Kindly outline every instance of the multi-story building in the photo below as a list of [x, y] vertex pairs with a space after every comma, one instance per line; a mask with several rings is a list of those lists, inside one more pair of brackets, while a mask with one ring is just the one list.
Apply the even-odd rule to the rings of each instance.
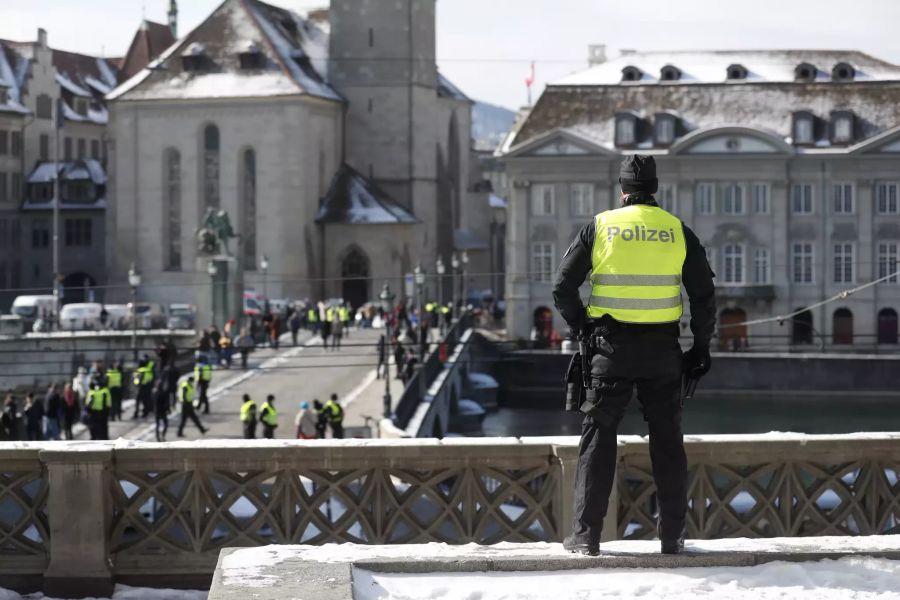
[[[549, 85], [503, 151], [510, 182], [507, 279], [508, 331], [522, 338], [550, 323], [563, 334], [564, 325], [552, 309], [551, 291], [556, 266], [577, 232], [595, 213], [619, 205], [618, 164], [627, 153], [652, 154], [657, 158], [660, 184], [657, 202], [687, 223], [703, 241], [716, 275], [722, 349], [825, 345], [896, 348], [900, 279], [896, 275], [900, 253], [900, 67], [856, 51], [792, 51], [634, 52], [596, 65]], [[808, 306], [813, 307], [781, 322], [724, 327], [778, 315], [786, 315]], [[831, 303], [816, 305], [821, 300], [875, 280], [882, 281]]]
[[[113, 151], [110, 255], [112, 277], [123, 283], [132, 263], [152, 285], [140, 293], [155, 302], [195, 302], [207, 323], [214, 281], [223, 283], [220, 266], [228, 272], [228, 297], [215, 296], [234, 315], [245, 286], [268, 292], [269, 297], [312, 298], [343, 297], [355, 305], [375, 298], [385, 280], [402, 294], [404, 277], [420, 262], [430, 274], [439, 255], [449, 265], [455, 237], [478, 212], [468, 207], [470, 100], [436, 71], [434, 1], [332, 0], [329, 10], [300, 15], [254, 0], [228, 0], [151, 65], [109, 94]], [[234, 257], [220, 257], [213, 270], [196, 245], [195, 234], [208, 208], [225, 209], [239, 238], [230, 248]]]
[[50, 48], [46, 30], [39, 29], [36, 42], [16, 42], [0, 40], [0, 308], [7, 308], [16, 295], [27, 293], [50, 293], [54, 283], [53, 232], [54, 208], [58, 201], [58, 276], [63, 302], [103, 297], [94, 290], [105, 283], [106, 176], [108, 115], [104, 96], [119, 83], [118, 64], [125, 64], [130, 69], [140, 69], [163, 47], [175, 40], [168, 27], [144, 21], [136, 34], [128, 54], [120, 60], [85, 55]]

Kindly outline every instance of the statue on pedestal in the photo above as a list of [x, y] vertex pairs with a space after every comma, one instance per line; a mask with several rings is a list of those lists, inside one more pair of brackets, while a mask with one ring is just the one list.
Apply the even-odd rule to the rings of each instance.
[[206, 211], [196, 234], [199, 252], [203, 255], [210, 256], [220, 255], [231, 256], [228, 246], [228, 240], [239, 237], [234, 231], [226, 210], [210, 207]]

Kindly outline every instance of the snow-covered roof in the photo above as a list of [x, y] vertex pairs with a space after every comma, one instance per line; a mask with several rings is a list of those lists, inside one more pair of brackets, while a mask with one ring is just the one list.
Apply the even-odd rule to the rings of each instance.
[[0, 87], [6, 88], [6, 102], [0, 102], [0, 112], [11, 112], [25, 114], [31, 113], [22, 103], [21, 92], [27, 73], [28, 59], [0, 41]]
[[[830, 81], [833, 67], [841, 62], [852, 65], [856, 71], [854, 79], [858, 81], [900, 81], [900, 67], [858, 51], [826, 50], [718, 50], [714, 51], [664, 51], [627, 53], [608, 61], [554, 81], [551, 85], [627, 85], [660, 83], [662, 67], [672, 65], [680, 71], [680, 78], [673, 81], [663, 81], [664, 85], [719, 83], [727, 81], [728, 67], [739, 64], [748, 70], [746, 82], [755, 83], [769, 82], [782, 83], [795, 81], [795, 68], [802, 63], [812, 64], [817, 69], [815, 81]], [[641, 77], [638, 81], [622, 82], [623, 70], [627, 67], [634, 67], [640, 70]]]
[[[58, 168], [60, 180], [90, 180], [97, 185], [104, 185], [108, 182], [105, 170], [99, 161], [92, 159], [85, 159], [72, 161], [60, 162]], [[28, 183], [49, 183], [53, 181], [57, 163], [51, 161], [39, 162], [27, 179]]]
[[57, 71], [55, 78], [58, 84], [74, 95], [80, 97], [91, 98], [92, 96], [91, 92], [86, 88], [82, 87], [70, 80], [66, 74]]
[[316, 217], [316, 221], [320, 223], [371, 224], [411, 224], [417, 222], [413, 214], [399, 204], [373, 182], [348, 165], [344, 163], [335, 175]]
[[[825, 51], [759, 51], [755, 52], [706, 52], [638, 53], [630, 54], [548, 85], [523, 122], [504, 143], [502, 153], [556, 129], [570, 131], [606, 149], [615, 150], [614, 136], [617, 113], [633, 112], [640, 120], [636, 150], [667, 153], [667, 148], [654, 146], [652, 126], [657, 113], [675, 114], [679, 120], [678, 139], [699, 131], [729, 127], [736, 124], [791, 143], [793, 114], [797, 111], [809, 111], [823, 123], [830, 121], [832, 111], [852, 111], [856, 117], [856, 143], [900, 126], [900, 68], [859, 52]], [[829, 74], [808, 82], [794, 81], [794, 68], [801, 62], [811, 62]], [[858, 71], [854, 81], [831, 82], [830, 73], [835, 62], [848, 62]], [[725, 81], [725, 70], [740, 60], [752, 76], [745, 81]], [[827, 126], [816, 126], [818, 138], [812, 147], [801, 152], [831, 151]], [[669, 64], [678, 67], [686, 80], [658, 82], [659, 68]], [[643, 81], [621, 83], [622, 67], [633, 63], [645, 73]], [[708, 57], [707, 72], [700, 69], [703, 57]], [[713, 82], [713, 72], [720, 73], [721, 77]]]
[[[256, 97], [306, 94], [337, 101], [344, 100], [325, 80], [327, 61], [328, 35], [315, 23], [290, 11], [272, 6], [256, 0], [226, 0], [202, 23], [140, 72], [107, 95], [107, 99], [142, 100], [192, 98]], [[258, 48], [267, 60], [251, 69], [242, 69], [239, 56], [251, 45]], [[193, 53], [202, 47], [206, 68], [185, 72], [180, 56]]]

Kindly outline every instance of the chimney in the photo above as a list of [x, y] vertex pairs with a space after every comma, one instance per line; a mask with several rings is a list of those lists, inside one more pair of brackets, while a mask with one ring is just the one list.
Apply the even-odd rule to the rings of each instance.
[[603, 63], [607, 61], [606, 52], [606, 44], [590, 44], [588, 47], [588, 62], [589, 66], [595, 66]]
[[47, 48], [47, 31], [42, 28], [38, 28], [38, 45], [42, 48]]

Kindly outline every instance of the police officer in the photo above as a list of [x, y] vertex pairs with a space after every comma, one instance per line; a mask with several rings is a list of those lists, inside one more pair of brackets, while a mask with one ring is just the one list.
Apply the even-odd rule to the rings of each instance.
[[344, 411], [339, 403], [337, 394], [333, 393], [323, 407], [323, 411], [326, 416], [327, 422], [331, 429], [332, 433], [332, 438], [341, 440], [344, 436], [342, 423], [344, 416]]
[[123, 382], [123, 366], [121, 360], [117, 363], [112, 364], [106, 372], [107, 383], [111, 396], [111, 408], [109, 418], [110, 421], [121, 420], [121, 407], [123, 392], [122, 384]]
[[257, 419], [257, 405], [248, 394], [244, 394], [240, 412], [240, 418], [242, 425], [244, 439], [254, 439], [255, 435]]
[[109, 389], [100, 378], [96, 378], [92, 381], [88, 395], [86, 406], [89, 417], [89, 423], [88, 423], [91, 440], [104, 440], [108, 439], [107, 425], [107, 419], [112, 403]]
[[[600, 213], [581, 230], [560, 263], [553, 294], [556, 306], [567, 323], [593, 350], [590, 384], [580, 410], [585, 413], [577, 465], [573, 533], [563, 541], [566, 550], [597, 555], [603, 520], [607, 511], [616, 463], [617, 428], [635, 387], [650, 434], [650, 451], [659, 507], [658, 530], [662, 553], [679, 553], [683, 547], [687, 494], [687, 463], [681, 431], [682, 374], [698, 379], [710, 369], [709, 343], [715, 327], [715, 294], [712, 274], [703, 247], [694, 233], [675, 217], [658, 207], [653, 195], [659, 186], [653, 156], [626, 156], [620, 168], [621, 207]], [[678, 341], [682, 311], [681, 284], [689, 296], [693, 346], [683, 357]], [[578, 289], [590, 273], [591, 296], [586, 309]]]
[[347, 303], [343, 302], [338, 308], [339, 319], [342, 323], [343, 329], [343, 335], [349, 338], [350, 313], [350, 309]]
[[149, 361], [145, 358], [139, 364], [133, 375], [133, 381], [136, 391], [136, 396], [133, 419], [137, 419], [139, 416], [146, 417], [149, 412], [152, 399], [152, 389], [154, 377], [153, 368]]
[[179, 398], [182, 412], [181, 419], [177, 435], [183, 437], [184, 428], [188, 419], [192, 420], [203, 435], [208, 431], [201, 423], [194, 410], [194, 390], [193, 377], [189, 375], [185, 379], [180, 385], [179, 392]]
[[307, 315], [307, 324], [309, 329], [313, 334], [318, 330], [319, 314], [318, 308], [314, 303], [308, 308]]
[[209, 407], [208, 390], [212, 377], [212, 367], [202, 357], [197, 363], [194, 370], [194, 382], [196, 380], [199, 391], [199, 395], [196, 409], [203, 408], [203, 414], [209, 414]]
[[263, 432], [264, 438], [270, 439], [274, 438], [275, 429], [278, 425], [278, 418], [277, 411], [274, 406], [275, 396], [270, 394], [267, 399], [260, 408], [260, 414], [259, 419], [263, 426]]

